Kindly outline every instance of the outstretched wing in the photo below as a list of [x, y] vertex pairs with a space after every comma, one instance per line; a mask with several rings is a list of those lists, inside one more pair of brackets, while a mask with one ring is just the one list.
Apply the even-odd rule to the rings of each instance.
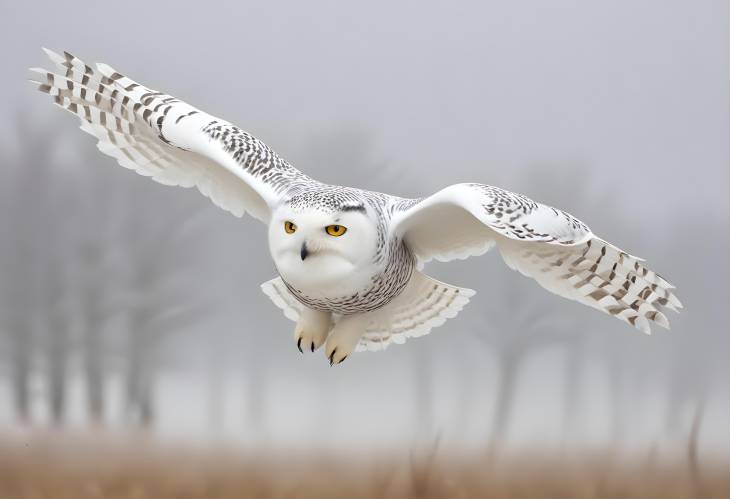
[[522, 195], [480, 184], [458, 184], [446, 188], [429, 197], [416, 200], [402, 200], [394, 203], [391, 230], [404, 240], [422, 263], [431, 259], [443, 261], [483, 254], [494, 245], [498, 247], [504, 260], [510, 267], [535, 280], [549, 291], [608, 313], [646, 332], [650, 332], [650, 321], [667, 328], [670, 324], [662, 311], [663, 306], [676, 311], [683, 306], [670, 290], [675, 288], [659, 275], [645, 267], [641, 260], [596, 237], [585, 224], [565, 212], [536, 202]]
[[264, 222], [268, 221], [271, 209], [284, 198], [296, 194], [314, 181], [291, 166], [262, 142], [234, 125], [203, 112], [169, 95], [144, 87], [102, 63], [91, 67], [69, 53], [60, 55], [44, 49], [56, 67], [56, 72], [35, 68], [30, 70], [40, 75], [40, 81], [32, 80], [39, 90], [53, 96], [55, 104], [80, 117], [82, 130], [98, 138], [98, 147], [102, 152], [115, 158], [121, 165], [166, 185], [195, 186], [218, 206], [240, 217], [246, 212]]

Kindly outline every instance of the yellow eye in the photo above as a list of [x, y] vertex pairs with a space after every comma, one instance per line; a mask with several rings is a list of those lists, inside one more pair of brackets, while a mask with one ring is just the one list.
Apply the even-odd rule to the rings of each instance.
[[291, 234], [295, 232], [297, 228], [295, 224], [289, 221], [285, 221], [284, 228], [286, 233]]
[[341, 236], [346, 233], [347, 229], [347, 228], [341, 225], [330, 225], [325, 228], [325, 229], [328, 234], [332, 236], [337, 237]]

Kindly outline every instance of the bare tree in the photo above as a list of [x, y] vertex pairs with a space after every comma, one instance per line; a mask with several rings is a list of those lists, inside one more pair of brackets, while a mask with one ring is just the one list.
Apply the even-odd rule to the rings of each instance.
[[434, 365], [431, 353], [427, 346], [430, 346], [424, 342], [411, 346], [414, 350], [414, 361], [415, 391], [414, 389], [415, 426], [416, 438], [420, 441], [425, 441], [431, 438], [435, 430], [434, 400]]
[[67, 408], [68, 386], [71, 355], [73, 351], [72, 320], [70, 302], [74, 289], [73, 276], [69, 274], [68, 264], [71, 260], [70, 252], [73, 240], [73, 232], [69, 227], [75, 217], [74, 208], [63, 189], [55, 188], [59, 183], [57, 169], [49, 169], [46, 180], [43, 184], [46, 191], [38, 202], [43, 208], [46, 215], [36, 227], [42, 241], [40, 260], [36, 264], [41, 271], [42, 280], [39, 284], [37, 309], [37, 314], [40, 318], [41, 336], [45, 358], [46, 389], [52, 424], [58, 426], [63, 424]]
[[[3, 246], [4, 275], [3, 280], [4, 330], [8, 343], [10, 374], [15, 412], [19, 421], [28, 424], [31, 419], [30, 406], [31, 398], [29, 385], [33, 368], [34, 349], [37, 338], [36, 331], [39, 326], [48, 333], [48, 321], [58, 318], [41, 315], [40, 320], [36, 320], [37, 312], [57, 311], [60, 277], [58, 272], [50, 273], [49, 257], [55, 249], [50, 242], [46, 231], [55, 227], [48, 223], [53, 208], [48, 201], [48, 188], [54, 151], [58, 136], [51, 133], [46, 129], [31, 124], [25, 115], [20, 115], [17, 120], [17, 135], [18, 155], [6, 161], [7, 168], [2, 172], [7, 177], [4, 215], [7, 219], [4, 225], [8, 229]], [[49, 375], [48, 392], [52, 394], [52, 413], [55, 419], [60, 419], [64, 402], [63, 376], [57, 377]], [[47, 353], [48, 374], [60, 365], [53, 353], [65, 348], [66, 342], [64, 338], [46, 336], [54, 341]], [[47, 147], [36, 147], [41, 142]]]
[[98, 158], [98, 152], [86, 149], [84, 169], [76, 174], [81, 193], [78, 204], [77, 225], [73, 228], [75, 236], [73, 247], [75, 257], [69, 262], [74, 264], [76, 287], [81, 366], [86, 397], [86, 412], [91, 423], [95, 426], [103, 426], [106, 410], [106, 381], [114, 365], [112, 361], [114, 357], [107, 333], [109, 322], [120, 313], [126, 299], [119, 285], [123, 256], [119, 252], [120, 226], [118, 218], [114, 216], [114, 207], [119, 208], [112, 202], [122, 193], [131, 198], [128, 182], [120, 182], [115, 186], [103, 163], [105, 158]]
[[564, 370], [563, 411], [562, 433], [563, 435], [563, 445], [570, 445], [575, 439], [576, 433], [579, 427], [580, 403], [580, 393], [582, 374], [583, 360], [586, 353], [585, 338], [581, 331], [576, 331], [573, 341], [566, 342], [565, 347], [566, 360]]
[[[204, 317], [204, 310], [210, 306], [210, 300], [201, 295], [206, 287], [201, 283], [190, 282], [191, 275], [190, 261], [203, 238], [198, 226], [203, 214], [186, 208], [173, 215], [157, 216], [150, 205], [151, 210], [128, 212], [118, 242], [124, 249], [127, 279], [123, 281], [127, 300], [127, 332], [124, 352], [126, 379], [127, 414], [130, 419], [146, 429], [153, 424], [155, 416], [154, 397], [157, 371], [165, 359], [162, 349], [168, 336], [189, 327]], [[144, 205], [138, 197], [135, 201], [135, 207], [143, 209]]]
[[[2, 335], [16, 413], [19, 421], [30, 422], [30, 383], [36, 358], [42, 360], [48, 407], [53, 422], [61, 425], [66, 409], [71, 356], [80, 353], [89, 419], [97, 425], [103, 422], [105, 410], [105, 381], [115, 357], [126, 363], [128, 399], [141, 425], [150, 425], [154, 417], [154, 382], [156, 366], [166, 335], [183, 329], [202, 316], [206, 308], [205, 287], [185, 281], [186, 265], [197, 253], [198, 246], [189, 229], [201, 221], [188, 202], [167, 205], [157, 202], [157, 186], [146, 195], [142, 186], [145, 181], [121, 170], [119, 175], [96, 165], [105, 161], [94, 152], [82, 168], [71, 168], [56, 156], [54, 145], [59, 135], [31, 125], [22, 118], [18, 120], [19, 154], [2, 173], [7, 191], [2, 201], [7, 224], [2, 227], [7, 244], [2, 245]], [[125, 317], [128, 328], [123, 355], [113, 348], [120, 338], [108, 341], [106, 330], [110, 319]], [[143, 214], [130, 210], [131, 205], [144, 209]]]

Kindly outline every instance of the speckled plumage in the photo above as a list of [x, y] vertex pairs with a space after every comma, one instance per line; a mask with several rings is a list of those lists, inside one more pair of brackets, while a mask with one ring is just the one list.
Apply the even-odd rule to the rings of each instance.
[[550, 291], [606, 312], [648, 333], [650, 322], [669, 327], [661, 308], [682, 308], [667, 281], [644, 266], [641, 260], [596, 237], [586, 225], [569, 214], [503, 189], [476, 183], [452, 185], [426, 198], [408, 199], [352, 188], [323, 184], [300, 172], [258, 139], [230, 123], [210, 115], [164, 93], [148, 89], [101, 63], [94, 69], [68, 53], [60, 55], [47, 51], [58, 72], [33, 69], [39, 76], [38, 89], [52, 96], [56, 104], [79, 117], [82, 129], [98, 138], [98, 148], [125, 166], [166, 185], [195, 186], [216, 204], [239, 217], [247, 212], [271, 227], [272, 213], [284, 209], [293, 214], [319, 213], [323, 217], [357, 212], [374, 227], [373, 253], [366, 262], [371, 274], [359, 288], [343, 293], [308, 293], [281, 278], [264, 283], [264, 291], [293, 319], [308, 309], [334, 315], [335, 331], [340, 317], [363, 315], [360, 349], [400, 342], [407, 336], [423, 334], [459, 312], [473, 292], [433, 280], [418, 271], [430, 258], [445, 261], [482, 254], [496, 244], [507, 265], [534, 279]]
[[351, 295], [330, 297], [326, 299], [310, 297], [285, 281], [290, 292], [304, 305], [319, 310], [326, 310], [341, 314], [349, 314], [373, 311], [386, 305], [404, 289], [410, 278], [416, 263], [415, 257], [401, 239], [389, 235], [390, 219], [387, 208], [393, 201], [389, 196], [379, 193], [350, 188], [320, 184], [292, 198], [288, 203], [293, 207], [310, 207], [315, 206], [335, 212], [345, 211], [357, 206], [366, 206], [375, 213], [378, 221], [376, 247], [372, 260], [380, 270], [372, 276], [369, 286]]

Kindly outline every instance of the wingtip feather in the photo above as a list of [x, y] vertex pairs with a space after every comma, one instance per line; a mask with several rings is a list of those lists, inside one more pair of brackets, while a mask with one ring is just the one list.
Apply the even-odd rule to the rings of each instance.
[[684, 306], [680, 300], [673, 294], [670, 294], [670, 299], [677, 309], [682, 309], [685, 307]]
[[653, 320], [656, 324], [668, 330], [670, 330], [670, 324], [667, 318], [663, 313], [659, 312], [658, 311]]
[[107, 77], [111, 77], [116, 71], [111, 67], [108, 65], [104, 63], [96, 63], [96, 66], [98, 70], [99, 70], [101, 74]]
[[652, 333], [651, 328], [649, 324], [649, 321], [644, 317], [638, 317], [635, 323], [635, 327], [647, 335], [651, 335]]
[[65, 64], [65, 58], [63, 57], [59, 54], [45, 47], [41, 47], [44, 52], [51, 61], [57, 64]]

